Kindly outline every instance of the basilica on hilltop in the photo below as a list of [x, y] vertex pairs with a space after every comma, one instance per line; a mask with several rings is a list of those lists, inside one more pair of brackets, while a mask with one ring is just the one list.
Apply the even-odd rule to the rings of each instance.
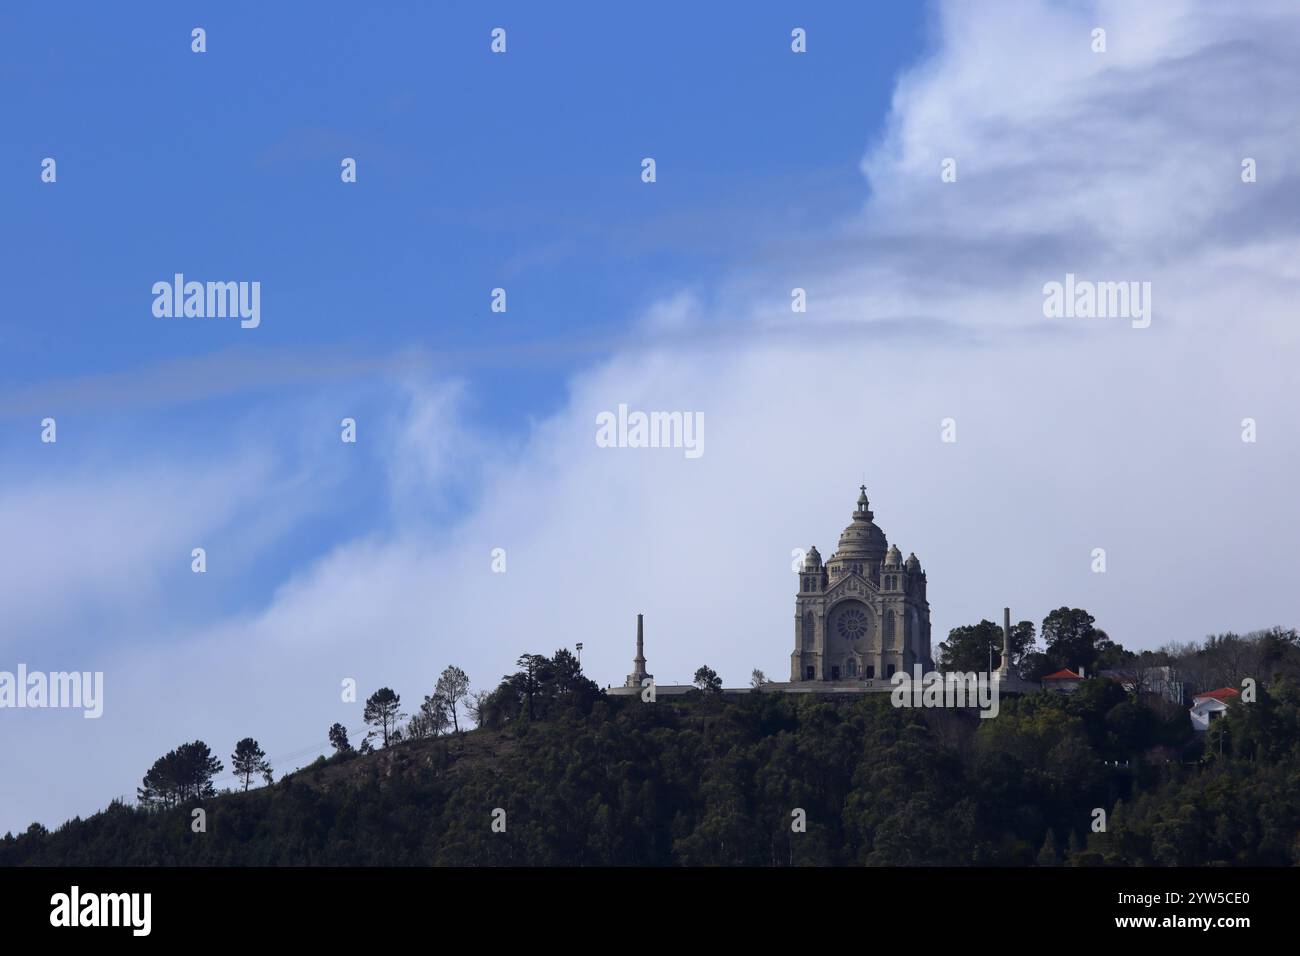
[[929, 606], [926, 595], [926, 575], [914, 553], [904, 560], [897, 545], [889, 545], [884, 532], [876, 523], [863, 485], [850, 523], [840, 536], [836, 551], [824, 564], [816, 546], [810, 548], [803, 563], [794, 614], [795, 636], [790, 678], [791, 683], [818, 681], [864, 681], [890, 678], [897, 670], [909, 673], [918, 662], [926, 672], [932, 669]]
[[[926, 575], [915, 553], [904, 559], [898, 546], [890, 546], [884, 532], [876, 523], [863, 485], [849, 524], [841, 534], [834, 554], [824, 563], [815, 545], [808, 550], [799, 572], [794, 617], [794, 649], [790, 656], [790, 682], [766, 682], [761, 690], [798, 693], [888, 691], [895, 672], [911, 675], [918, 664], [923, 672], [934, 671]], [[634, 666], [621, 687], [607, 688], [613, 694], [641, 693], [654, 680], [646, 665], [643, 616], [638, 614]], [[692, 684], [656, 684], [656, 693], [673, 694], [690, 692]], [[751, 688], [734, 688], [726, 693], [746, 693]], [[1000, 668], [999, 675], [1005, 682], [1011, 676]]]

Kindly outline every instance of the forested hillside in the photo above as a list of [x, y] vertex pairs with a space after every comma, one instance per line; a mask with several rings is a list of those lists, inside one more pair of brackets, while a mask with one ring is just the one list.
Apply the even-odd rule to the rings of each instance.
[[[367, 755], [347, 750], [258, 790], [184, 799], [171, 808], [143, 809], [119, 804], [50, 832], [38, 827], [0, 841], [0, 864], [754, 865], [1300, 864], [1300, 693], [1284, 677], [1261, 689], [1256, 703], [1238, 703], [1203, 736], [1191, 733], [1185, 708], [1156, 698], [1136, 700], [1112, 680], [1089, 680], [1075, 696], [1042, 693], [1004, 700], [998, 718], [981, 720], [970, 712], [894, 709], [887, 694], [863, 695], [850, 700], [766, 693], [734, 697], [704, 691], [679, 701], [608, 698], [580, 676], [561, 691], [527, 668], [485, 700], [483, 729], [399, 742]], [[192, 807], [207, 809], [207, 833], [191, 832]], [[1096, 807], [1107, 811], [1106, 833], [1092, 832]]]

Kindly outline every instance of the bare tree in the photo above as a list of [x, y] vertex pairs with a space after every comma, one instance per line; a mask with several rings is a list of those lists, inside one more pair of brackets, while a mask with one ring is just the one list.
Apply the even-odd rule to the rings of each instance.
[[483, 727], [484, 711], [490, 696], [492, 692], [485, 690], [473, 691], [467, 696], [466, 707], [467, 712], [477, 727]]
[[420, 715], [425, 722], [430, 734], [435, 737], [445, 733], [449, 724], [453, 723], [450, 716], [451, 710], [449, 702], [440, 694], [435, 691], [434, 695], [426, 696], [420, 708]]
[[437, 682], [435, 689], [435, 696], [440, 697], [444, 700], [450, 713], [454, 730], [459, 734], [459, 729], [457, 712], [460, 701], [465, 698], [469, 690], [469, 680], [465, 672], [457, 666], [451, 665], [444, 669]]
[[1210, 664], [1210, 670], [1216, 684], [1220, 686], [1237, 687], [1243, 678], [1255, 674], [1259, 660], [1258, 646], [1256, 642], [1249, 641], [1234, 633], [1230, 632], [1220, 635], [1213, 635], [1207, 638], [1204, 653]]

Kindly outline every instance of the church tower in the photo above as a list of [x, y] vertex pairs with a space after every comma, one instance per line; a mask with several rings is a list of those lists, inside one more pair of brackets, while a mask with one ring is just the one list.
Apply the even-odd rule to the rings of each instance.
[[842, 533], [836, 551], [824, 565], [815, 546], [810, 548], [802, 569], [795, 613], [795, 647], [791, 661], [791, 681], [885, 681], [901, 670], [910, 673], [917, 662], [926, 670], [932, 670], [929, 611], [925, 573], [914, 553], [904, 560], [897, 546], [889, 546], [883, 531], [876, 523], [863, 485], [851, 521]]

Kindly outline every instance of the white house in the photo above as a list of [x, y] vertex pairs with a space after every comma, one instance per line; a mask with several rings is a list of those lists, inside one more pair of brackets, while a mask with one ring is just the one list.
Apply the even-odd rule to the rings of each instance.
[[1238, 691], [1232, 688], [1225, 687], [1196, 695], [1193, 699], [1193, 704], [1190, 710], [1190, 717], [1194, 731], [1207, 731], [1212, 720], [1222, 715], [1226, 710], [1230, 701], [1240, 696]]

